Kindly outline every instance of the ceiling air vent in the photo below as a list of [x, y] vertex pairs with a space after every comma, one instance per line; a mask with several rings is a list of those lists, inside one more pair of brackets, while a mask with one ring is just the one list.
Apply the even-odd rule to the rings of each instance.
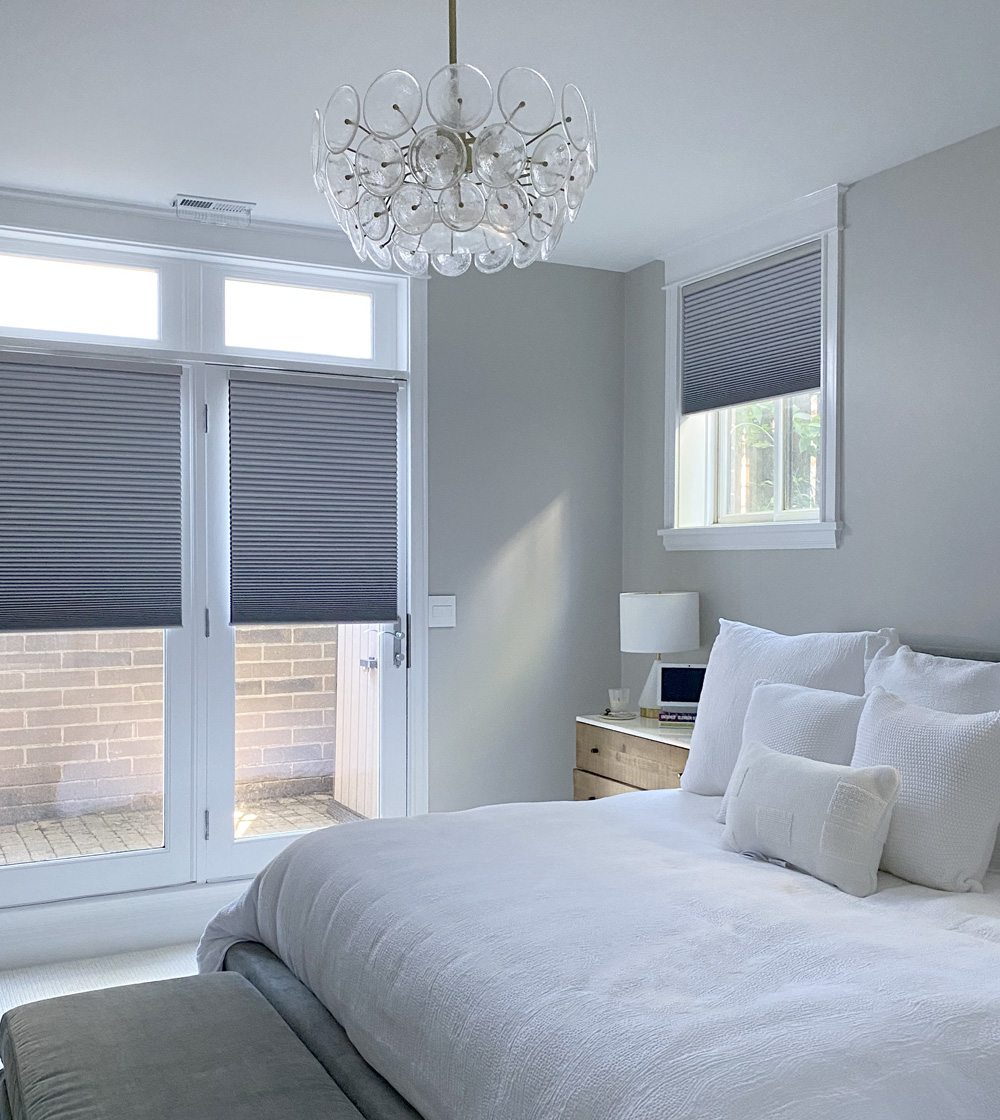
[[181, 194], [174, 197], [172, 205], [178, 217], [203, 223], [224, 226], [249, 227], [251, 219], [251, 213], [254, 203]]

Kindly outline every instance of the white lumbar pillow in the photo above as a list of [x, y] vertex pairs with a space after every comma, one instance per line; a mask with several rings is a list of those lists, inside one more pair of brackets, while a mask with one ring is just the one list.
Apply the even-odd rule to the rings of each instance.
[[759, 742], [746, 744], [734, 774], [723, 846], [735, 851], [755, 853], [806, 872], [853, 895], [864, 897], [877, 890], [877, 873], [901, 780], [893, 767], [881, 766], [864, 769], [835, 765], [773, 751]]
[[945, 657], [916, 652], [904, 644], [894, 651], [884, 647], [874, 655], [866, 672], [866, 685], [869, 690], [880, 687], [905, 701], [940, 711], [962, 714], [971, 714], [1000, 710], [1000, 663]]
[[1000, 712], [956, 715], [908, 703], [878, 687], [870, 694], [859, 722], [853, 766], [893, 766], [900, 772], [900, 792], [882, 857], [883, 869], [912, 882], [949, 891], [980, 891], [1000, 825]]
[[787, 636], [722, 618], [719, 635], [711, 651], [692, 735], [689, 758], [680, 785], [688, 792], [707, 795], [724, 795], [742, 745], [743, 724], [755, 682], [760, 679], [863, 695], [866, 660], [891, 638], [891, 632], [822, 633]]
[[[740, 760], [749, 742], [759, 742], [782, 754], [804, 757], [834, 765], [849, 766], [853, 757], [858, 723], [865, 704], [865, 697], [796, 685], [758, 681], [754, 686], [743, 725], [741, 753], [734, 770], [734, 777], [740, 770]], [[717, 819], [724, 824], [733, 782], [731, 778]]]

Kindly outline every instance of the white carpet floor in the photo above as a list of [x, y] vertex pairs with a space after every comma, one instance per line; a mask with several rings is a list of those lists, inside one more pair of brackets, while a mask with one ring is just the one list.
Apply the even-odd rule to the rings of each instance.
[[190, 943], [110, 956], [67, 961], [0, 971], [0, 1014], [17, 1005], [62, 995], [147, 981], [166, 979], [194, 974], [196, 970], [194, 955], [196, 944]]

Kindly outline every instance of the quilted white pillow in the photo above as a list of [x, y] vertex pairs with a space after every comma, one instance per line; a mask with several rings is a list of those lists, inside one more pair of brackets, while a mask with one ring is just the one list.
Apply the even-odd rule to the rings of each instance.
[[[850, 765], [854, 752], [858, 723], [865, 704], [865, 697], [795, 685], [758, 681], [753, 689], [743, 726], [741, 752], [734, 771], [734, 776], [740, 772], [740, 760], [749, 743], [759, 742], [780, 753], [843, 766]], [[733, 783], [731, 778], [717, 819], [725, 824], [729, 798]]]
[[890, 639], [891, 632], [822, 633], [787, 636], [722, 618], [720, 632], [711, 651], [692, 735], [689, 758], [680, 783], [687, 792], [708, 795], [724, 795], [742, 745], [743, 724], [755, 681], [762, 679], [859, 695], [863, 695], [866, 660]]
[[791, 865], [856, 896], [864, 897], [876, 891], [878, 868], [901, 780], [894, 768], [881, 766], [864, 769], [835, 765], [775, 752], [755, 741], [745, 746], [733, 775], [728, 819], [722, 842], [730, 850], [753, 852]]
[[[907, 646], [892, 647], [888, 645], [875, 654], [866, 671], [866, 688], [871, 689], [880, 686], [905, 701], [941, 711], [959, 714], [972, 714], [1000, 710], [1000, 663], [938, 656], [916, 652]], [[989, 864], [993, 869], [1000, 869], [1000, 836]]]
[[916, 652], [904, 644], [894, 651], [888, 648], [881, 649], [873, 657], [866, 672], [866, 686], [870, 690], [880, 686], [904, 701], [941, 711], [959, 714], [971, 714], [1000, 710], [1000, 663], [937, 656]]
[[877, 686], [869, 696], [859, 723], [853, 767], [892, 766], [900, 772], [901, 786], [881, 861], [883, 869], [912, 882], [949, 891], [980, 891], [1000, 824], [1000, 711], [967, 715], [942, 712], [906, 702]]

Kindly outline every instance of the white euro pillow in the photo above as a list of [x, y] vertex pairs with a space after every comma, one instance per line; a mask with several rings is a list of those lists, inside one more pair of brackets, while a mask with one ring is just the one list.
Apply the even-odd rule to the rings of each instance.
[[[902, 700], [940, 711], [962, 714], [972, 714], [1000, 710], [1000, 663], [947, 657], [917, 652], [906, 646], [888, 645], [874, 655], [866, 671], [866, 689], [882, 687]], [[998, 840], [989, 865], [1000, 870], [1000, 839]]]
[[719, 635], [711, 650], [691, 740], [690, 752], [680, 786], [691, 794], [724, 795], [742, 746], [743, 725], [755, 681], [762, 679], [859, 695], [863, 695], [866, 661], [883, 645], [892, 640], [892, 632], [820, 633], [788, 636], [722, 618]]
[[904, 701], [877, 686], [869, 696], [859, 722], [853, 767], [894, 766], [900, 773], [900, 791], [882, 857], [883, 869], [912, 882], [947, 891], [981, 891], [1000, 824], [1000, 712], [958, 714], [943, 712]]
[[899, 774], [889, 765], [864, 769], [835, 765], [773, 751], [759, 742], [746, 744], [734, 773], [723, 846], [734, 851], [755, 853], [806, 872], [850, 894], [864, 898], [877, 890], [877, 873], [900, 784]]
[[[836, 765], [849, 766], [853, 758], [858, 723], [865, 704], [865, 697], [797, 685], [759, 681], [754, 686], [743, 724], [741, 752], [733, 774], [740, 772], [739, 759], [749, 743], [759, 742], [782, 754], [798, 756]], [[732, 782], [731, 778], [717, 819], [725, 824]]]
[[973, 714], [1000, 710], [1000, 663], [937, 656], [915, 651], [904, 645], [896, 649], [883, 648], [874, 655], [866, 671], [866, 685], [869, 690], [880, 687], [905, 701], [940, 711], [962, 714]]

